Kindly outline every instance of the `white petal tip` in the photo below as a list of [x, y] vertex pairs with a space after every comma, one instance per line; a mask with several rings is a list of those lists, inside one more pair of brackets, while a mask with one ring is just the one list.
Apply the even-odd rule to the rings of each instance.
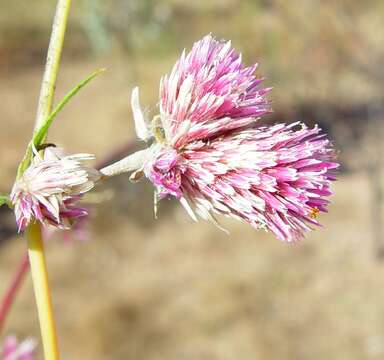
[[182, 205], [187, 212], [189, 216], [193, 219], [193, 221], [197, 222], [198, 220], [196, 216], [188, 202], [184, 197], [181, 197], [180, 200], [181, 205]]
[[140, 106], [139, 97], [139, 89], [140, 88], [136, 87], [132, 90], [131, 99], [131, 106], [133, 114], [135, 125], [135, 130], [137, 135], [139, 139], [146, 141], [150, 136], [148, 128], [145, 121], [143, 113]]

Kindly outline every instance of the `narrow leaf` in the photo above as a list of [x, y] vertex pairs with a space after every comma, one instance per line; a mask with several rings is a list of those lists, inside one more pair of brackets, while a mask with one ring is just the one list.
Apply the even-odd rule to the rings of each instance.
[[56, 116], [75, 95], [86, 85], [92, 80], [100, 74], [106, 70], [104, 69], [99, 69], [87, 77], [83, 80], [68, 93], [60, 102], [55, 108], [45, 121], [43, 122], [41, 126], [34, 134], [32, 141], [35, 147], [38, 147], [43, 141], [47, 133], [49, 128]]
[[20, 178], [29, 165], [33, 154], [32, 148], [34, 145], [37, 149], [41, 145], [44, 140], [46, 136], [50, 126], [57, 115], [71, 99], [73, 97], [86, 85], [92, 80], [100, 74], [106, 70], [104, 69], [99, 69], [91, 74], [83, 80], [68, 93], [60, 102], [48, 117], [42, 124], [34, 133], [31, 141], [28, 145], [26, 152], [18, 168], [17, 174], [17, 178]]

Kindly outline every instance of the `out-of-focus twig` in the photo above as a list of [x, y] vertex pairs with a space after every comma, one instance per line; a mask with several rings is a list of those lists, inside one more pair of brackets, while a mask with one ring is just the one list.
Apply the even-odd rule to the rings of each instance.
[[118, 148], [113, 151], [104, 158], [102, 160], [98, 161], [95, 167], [98, 169], [102, 168], [116, 161], [125, 156], [134, 150], [138, 143], [139, 142], [135, 139], [130, 139], [124, 144]]
[[9, 287], [8, 287], [4, 296], [0, 304], [0, 334], [4, 326], [5, 321], [10, 310], [15, 300], [18, 291], [25, 277], [25, 276], [29, 269], [29, 259], [27, 251], [26, 251], [23, 256], [10, 283]]

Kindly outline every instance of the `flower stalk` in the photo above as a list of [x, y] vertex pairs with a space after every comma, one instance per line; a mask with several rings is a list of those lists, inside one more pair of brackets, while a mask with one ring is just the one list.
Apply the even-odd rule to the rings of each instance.
[[27, 228], [26, 235], [28, 242], [28, 251], [34, 289], [40, 325], [45, 358], [47, 360], [57, 360], [60, 358], [58, 350], [56, 331], [51, 299], [46, 261], [44, 251], [44, 245], [41, 233], [41, 228], [39, 224], [36, 223], [31, 225]]
[[[35, 223], [30, 225], [26, 231], [31, 272], [38, 311], [42, 340], [46, 360], [59, 360], [60, 356], [58, 350], [56, 330], [53, 313], [51, 297], [48, 279], [48, 276], [40, 225]], [[45, 69], [39, 99], [34, 133], [38, 131], [46, 118], [50, 115], [52, 108], [57, 77], [68, 19], [71, 2], [71, 0], [58, 0], [52, 30], [48, 51]], [[28, 163], [30, 159], [25, 162]]]

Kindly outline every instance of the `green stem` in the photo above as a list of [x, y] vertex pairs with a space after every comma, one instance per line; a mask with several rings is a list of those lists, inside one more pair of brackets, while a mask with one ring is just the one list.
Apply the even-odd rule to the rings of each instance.
[[35, 130], [39, 129], [44, 120], [49, 116], [52, 108], [56, 83], [63, 45], [68, 19], [71, 2], [71, 0], [58, 0], [48, 51], [43, 79], [39, 98], [38, 107], [35, 125]]
[[[56, 328], [53, 313], [44, 249], [41, 237], [41, 232], [40, 225], [36, 223], [30, 225], [27, 229], [28, 249], [33, 283], [38, 311], [42, 339], [45, 356], [45, 360], [59, 360], [60, 357], [57, 342]], [[68, 19], [71, 0], [58, 0], [52, 30], [48, 51], [45, 69], [40, 94], [34, 133], [38, 132], [40, 128], [51, 113], [57, 77]]]
[[41, 227], [37, 222], [29, 226], [26, 231], [26, 238], [28, 242], [28, 250], [29, 260], [38, 313], [41, 334], [45, 358], [45, 360], [59, 360], [60, 358], [57, 341], [56, 328], [53, 313], [52, 302], [45, 256], [43, 240], [41, 234]]

